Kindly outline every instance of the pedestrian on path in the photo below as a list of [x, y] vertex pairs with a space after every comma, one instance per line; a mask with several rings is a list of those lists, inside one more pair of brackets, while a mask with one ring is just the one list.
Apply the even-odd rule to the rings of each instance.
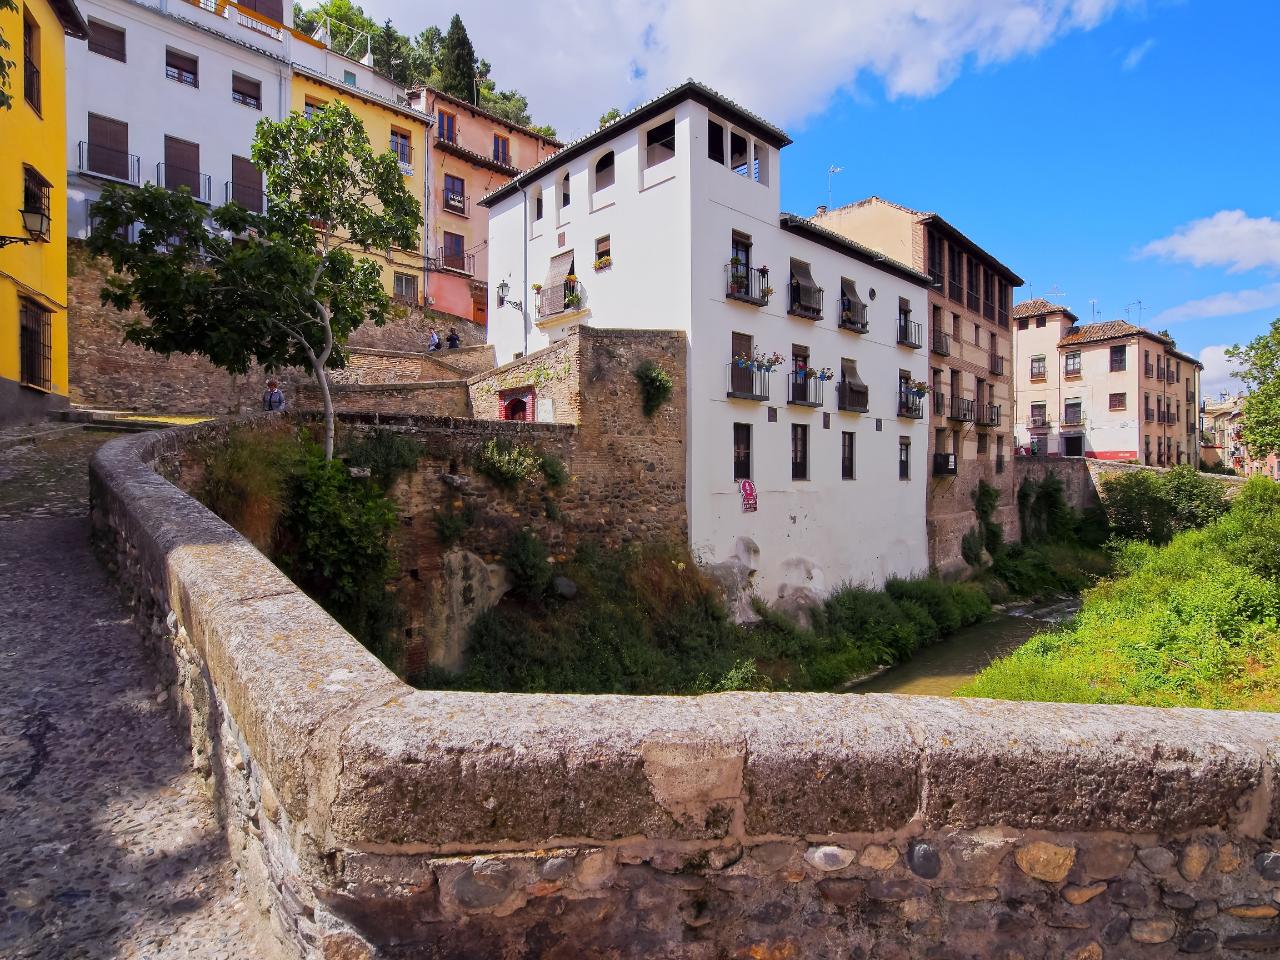
[[262, 402], [264, 411], [282, 411], [285, 407], [285, 398], [283, 393], [280, 389], [277, 380], [272, 379], [267, 382], [267, 389], [264, 393]]
[[438, 352], [441, 348], [441, 341], [437, 329], [432, 326], [429, 331], [428, 352]]
[[460, 346], [460, 338], [455, 327], [451, 327], [449, 334], [446, 339], [447, 347], [451, 350], [458, 349]]

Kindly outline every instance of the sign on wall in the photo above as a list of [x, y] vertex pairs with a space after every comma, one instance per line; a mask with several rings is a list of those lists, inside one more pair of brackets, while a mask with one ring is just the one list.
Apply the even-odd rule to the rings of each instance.
[[739, 481], [739, 488], [742, 499], [742, 508], [743, 512], [756, 512], [758, 504], [756, 487], [753, 481], [749, 479], [744, 479]]

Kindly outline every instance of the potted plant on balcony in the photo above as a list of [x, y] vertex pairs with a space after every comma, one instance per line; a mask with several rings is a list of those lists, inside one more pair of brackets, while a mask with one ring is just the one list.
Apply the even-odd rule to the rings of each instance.
[[595, 260], [593, 266], [595, 271], [599, 272], [609, 268], [612, 262], [611, 257], [612, 256], [607, 255], [599, 257]]
[[540, 283], [533, 283], [531, 286], [532, 291], [536, 294], [540, 293], [543, 288]]
[[918, 380], [911, 380], [908, 384], [908, 392], [918, 399], [922, 399], [931, 389], [928, 383]]

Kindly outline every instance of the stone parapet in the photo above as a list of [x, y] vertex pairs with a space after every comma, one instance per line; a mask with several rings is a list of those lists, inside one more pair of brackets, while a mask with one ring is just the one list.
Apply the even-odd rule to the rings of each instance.
[[157, 472], [175, 475], [190, 443], [216, 438], [223, 424], [121, 438], [101, 448], [91, 466], [93, 531], [105, 560], [114, 568], [190, 733], [194, 765], [206, 776], [249, 890], [292, 955], [309, 958], [510, 957], [1133, 957], [1191, 953], [1250, 957], [1280, 947], [1276, 895], [1280, 887], [1279, 717], [1263, 714], [862, 695], [724, 694], [702, 697], [541, 696], [414, 691], [396, 679], [241, 537]]

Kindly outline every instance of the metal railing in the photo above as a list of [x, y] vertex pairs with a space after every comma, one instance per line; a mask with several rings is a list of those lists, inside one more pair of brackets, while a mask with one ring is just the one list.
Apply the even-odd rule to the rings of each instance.
[[261, 213], [265, 212], [267, 204], [267, 197], [258, 184], [244, 184], [229, 180], [224, 183], [224, 203], [236, 202], [251, 212]]
[[999, 376], [1003, 376], [1005, 372], [1005, 365], [1006, 361], [1004, 357], [998, 354], [993, 353], [989, 355], [989, 371], [994, 375]]
[[842, 298], [841, 313], [839, 324], [840, 328], [866, 334], [869, 330], [868, 309], [866, 304], [856, 303], [847, 298]]
[[897, 344], [918, 348], [923, 345], [923, 336], [921, 323], [900, 317], [897, 324]]
[[935, 453], [933, 456], [933, 474], [936, 476], [944, 476], [949, 475], [953, 476], [957, 474], [957, 455], [954, 453]]
[[963, 302], [964, 295], [963, 284], [955, 277], [955, 271], [952, 271], [949, 277], [948, 284], [948, 294], [950, 299], [958, 303]]
[[915, 419], [923, 419], [924, 415], [923, 397], [908, 391], [899, 389], [897, 399], [897, 416]]
[[1144, 370], [1145, 376], [1149, 379], [1154, 378], [1154, 366], [1149, 363], [1144, 363]]
[[1082, 410], [1068, 408], [1064, 413], [1061, 422], [1061, 427], [1079, 427], [1084, 425], [1086, 418]]
[[1069, 358], [1064, 362], [1064, 377], [1078, 377], [1082, 375], [1082, 362], [1080, 356], [1073, 359]]
[[769, 273], [759, 268], [751, 268], [740, 264], [728, 263], [725, 268], [726, 280], [726, 298], [762, 306], [768, 304], [772, 289], [768, 282]]
[[428, 259], [428, 268], [436, 270], [452, 270], [468, 274], [474, 274], [474, 263], [475, 259], [473, 254], [446, 251], [444, 248], [439, 248], [436, 256]]
[[866, 413], [869, 409], [869, 388], [865, 385], [858, 385], [845, 380], [840, 380], [837, 387], [837, 409], [843, 411]]
[[941, 356], [950, 356], [950, 336], [939, 328], [933, 328], [931, 338], [931, 347], [933, 352]]
[[165, 68], [165, 74], [168, 79], [187, 85], [194, 87], [198, 87], [198, 78], [197, 74], [177, 66], [167, 64]]
[[967, 290], [966, 303], [967, 309], [975, 313], [981, 313], [981, 301], [979, 295], [976, 290], [971, 288]]
[[824, 381], [816, 377], [793, 374], [790, 379], [788, 402], [792, 404], [818, 407], [823, 404], [823, 387]]
[[255, 109], [261, 110], [261, 96], [256, 97], [233, 89], [232, 94], [233, 102]]
[[982, 313], [985, 319], [995, 320], [995, 303], [991, 300], [984, 300]]
[[211, 176], [200, 171], [165, 163], [160, 161], [157, 165], [156, 182], [171, 191], [178, 192], [185, 186], [194, 198], [202, 203], [209, 203], [211, 196]]
[[1144, 417], [1145, 421], [1149, 423], [1155, 421], [1155, 415], [1154, 411], [1148, 408], [1144, 412]]
[[981, 425], [992, 426], [999, 426], [1001, 422], [1002, 411], [1000, 405], [987, 403], [989, 404], [978, 404], [976, 408], [976, 422]]
[[1167, 377], [1165, 369], [1157, 367], [1156, 372], [1156, 381], [1166, 381]]
[[820, 287], [809, 287], [799, 284], [790, 284], [788, 314], [810, 319], [820, 320], [822, 316], [824, 290]]
[[760, 401], [767, 401], [770, 397], [769, 387], [771, 370], [756, 368], [731, 360], [727, 365], [727, 397]]
[[465, 195], [442, 189], [442, 208], [448, 211], [463, 216], [469, 216], [469, 197]]
[[229, 8], [233, 19], [242, 26], [278, 41], [284, 41], [284, 32], [282, 28], [273, 24], [260, 20], [238, 8]]
[[932, 392], [932, 408], [934, 416], [943, 417], [946, 415], [947, 407], [947, 395], [936, 390]]
[[460, 127], [455, 123], [452, 129], [447, 130], [441, 126], [437, 126], [436, 133], [436, 139], [438, 143], [447, 143], [455, 146], [459, 145]]
[[952, 395], [950, 401], [947, 418], [965, 422], [973, 422], [975, 415], [975, 400]]
[[40, 80], [41, 72], [32, 60], [24, 56], [24, 71], [23, 76], [25, 100], [39, 113], [42, 108], [42, 96]]

